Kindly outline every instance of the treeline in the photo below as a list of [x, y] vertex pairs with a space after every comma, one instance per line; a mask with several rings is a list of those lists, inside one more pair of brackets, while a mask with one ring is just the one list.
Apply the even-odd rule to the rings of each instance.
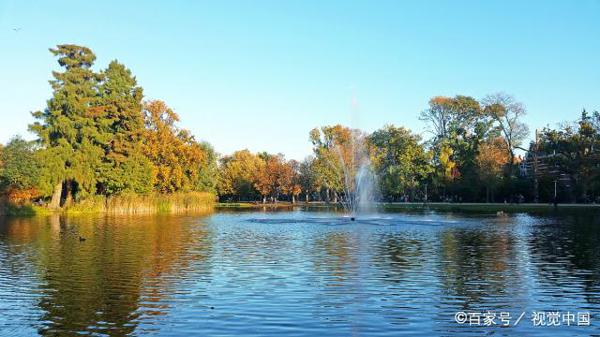
[[536, 140], [528, 144], [523, 144], [530, 132], [522, 119], [526, 112], [524, 107], [511, 96], [501, 93], [487, 96], [480, 101], [468, 96], [434, 97], [420, 117], [429, 127], [432, 137], [427, 140], [405, 128], [388, 125], [370, 134], [339, 125], [316, 128], [308, 133], [313, 146], [313, 154], [301, 162], [286, 161], [282, 155], [274, 156], [265, 153], [253, 154], [245, 150], [221, 158], [218, 188], [221, 200], [232, 201], [279, 199], [336, 202], [345, 199], [355, 186], [358, 173], [367, 158], [372, 172], [376, 177], [376, 199], [389, 202], [408, 201], [416, 202], [437, 201], [462, 202], [600, 202], [600, 114], [583, 112], [579, 120], [565, 124], [559, 129], [546, 128], [536, 133]]
[[53, 92], [44, 110], [32, 113], [36, 121], [28, 127], [37, 137], [37, 141], [29, 142], [14, 137], [1, 151], [0, 160], [0, 182], [3, 194], [11, 204], [23, 204], [34, 200], [51, 208], [69, 206], [75, 202], [97, 196], [107, 197], [126, 194], [172, 193], [197, 191], [216, 192], [216, 155], [209, 144], [196, 141], [190, 132], [177, 126], [179, 118], [164, 102], [156, 100], [143, 101], [143, 91], [129, 69], [117, 61], [112, 61], [107, 68], [97, 72], [92, 69], [96, 57], [90, 49], [75, 45], [60, 45], [49, 51], [57, 57], [62, 70], [53, 72], [53, 78], [50, 82]]
[[36, 121], [29, 128], [38, 138], [31, 143], [17, 137], [0, 149], [0, 188], [4, 199], [15, 204], [40, 203], [52, 208], [58, 208], [94, 198], [147, 196], [153, 194], [167, 195], [190, 192], [203, 192], [215, 194], [223, 201], [322, 201], [335, 203], [347, 196], [355, 186], [357, 175], [365, 168], [376, 177], [376, 198], [383, 201], [530, 202], [587, 202], [600, 201], [600, 114], [583, 112], [579, 120], [567, 123], [557, 129], [547, 128], [537, 132], [534, 142], [524, 144], [530, 132], [522, 119], [526, 112], [522, 104], [507, 94], [493, 94], [478, 100], [469, 96], [433, 97], [419, 118], [427, 123], [431, 136], [426, 139], [406, 128], [388, 125], [371, 133], [338, 125], [315, 128], [308, 133], [314, 153], [302, 161], [288, 160], [282, 154], [256, 153], [244, 150], [219, 157], [208, 143], [198, 141], [186, 130], [178, 127], [179, 117], [163, 101], [144, 99], [143, 91], [129, 69], [117, 61], [112, 61], [107, 68], [97, 72], [92, 69], [95, 56], [89, 48], [75, 45], [60, 45], [50, 51], [57, 56], [62, 71], [53, 73], [52, 87], [53, 93], [44, 110], [32, 113]]

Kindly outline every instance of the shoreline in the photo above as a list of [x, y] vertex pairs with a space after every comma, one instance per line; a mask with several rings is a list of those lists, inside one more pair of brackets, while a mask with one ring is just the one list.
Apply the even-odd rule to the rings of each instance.
[[[67, 215], [105, 214], [116, 215], [130, 215], [134, 216], [168, 214], [195, 213], [195, 212], [204, 213], [208, 211], [271, 210], [316, 209], [342, 209], [339, 204], [320, 202], [298, 202], [294, 204], [284, 201], [275, 203], [243, 202], [215, 202], [211, 204], [206, 202], [196, 203], [189, 201], [181, 205], [177, 203], [155, 207], [147, 207], [142, 211], [131, 205], [122, 209], [95, 207], [85, 202], [77, 204], [73, 207], [54, 210], [39, 205], [15, 206], [4, 206], [0, 208], [0, 217], [21, 217], [44, 216], [56, 214]], [[540, 203], [526, 203], [516, 204], [494, 203], [461, 203], [433, 202], [425, 204], [420, 202], [378, 202], [374, 204], [378, 211], [386, 212], [419, 211], [433, 211], [487, 213], [550, 212], [579, 211], [600, 211], [600, 204], [558, 204], [555, 208], [554, 204]]]
[[[377, 202], [374, 203], [377, 208], [393, 210], [393, 209], [404, 210], [424, 210], [428, 209], [433, 210], [492, 211], [527, 211], [546, 210], [551, 211], [556, 209], [559, 210], [578, 209], [583, 210], [600, 210], [600, 204], [582, 204], [560, 203], [555, 206], [548, 203], [522, 203], [518, 204], [500, 203], [466, 203], [432, 202], [427, 203], [417, 202]], [[339, 208], [340, 204], [329, 203], [317, 201], [318, 202], [298, 202], [294, 204], [288, 202], [268, 203], [264, 204], [255, 202], [221, 202], [215, 204], [215, 209], [256, 209], [265, 208], [270, 209], [293, 208]]]

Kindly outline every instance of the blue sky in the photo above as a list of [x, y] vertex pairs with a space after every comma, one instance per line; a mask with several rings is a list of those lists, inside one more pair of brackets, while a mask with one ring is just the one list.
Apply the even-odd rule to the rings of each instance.
[[490, 93], [502, 91], [512, 94], [527, 107], [526, 123], [533, 129], [576, 118], [582, 108], [600, 110], [600, 1], [290, 1], [54, 1], [36, 2], [0, 0], [0, 38], [2, 42], [0, 86], [0, 142], [5, 142], [17, 133], [31, 139], [26, 126], [32, 121], [29, 112], [43, 108], [51, 92], [47, 81], [58, 65], [47, 49], [60, 43], [78, 43], [92, 48], [97, 56], [96, 69], [104, 68], [112, 58], [123, 62], [134, 72], [147, 97], [165, 100], [180, 116], [184, 127], [190, 129], [197, 138], [211, 142], [219, 153], [227, 153], [243, 148], [258, 151], [281, 152], [292, 158], [300, 159], [309, 154], [308, 131], [315, 126], [340, 123], [371, 131], [389, 123], [406, 126], [425, 135], [424, 126], [417, 118], [431, 96], [463, 94], [480, 98]]

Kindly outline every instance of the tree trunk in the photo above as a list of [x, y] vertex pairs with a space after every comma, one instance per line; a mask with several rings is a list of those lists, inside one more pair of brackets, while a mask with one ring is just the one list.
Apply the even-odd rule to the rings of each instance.
[[309, 201], [309, 195], [307, 192], [305, 195], [305, 200], [307, 204]]
[[266, 204], [266, 196], [263, 196], [262, 201], [263, 204]]
[[295, 195], [292, 195], [292, 204], [295, 204], [296, 202]]
[[60, 204], [62, 192], [62, 188], [63, 186], [62, 182], [61, 182], [56, 185], [55, 186], [49, 206], [52, 209], [56, 209], [60, 208]]
[[66, 191], [65, 200], [63, 206], [64, 206], [68, 207], [72, 205], [73, 201], [73, 181], [71, 180], [67, 180], [66, 187]]
[[328, 187], [326, 190], [326, 203], [329, 203], [330, 201], [330, 191]]

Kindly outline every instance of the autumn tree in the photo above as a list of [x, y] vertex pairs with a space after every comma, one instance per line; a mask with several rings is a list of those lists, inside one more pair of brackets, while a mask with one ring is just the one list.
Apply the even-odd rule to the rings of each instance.
[[500, 130], [505, 141], [507, 151], [510, 157], [510, 165], [515, 164], [515, 149], [520, 146], [527, 136], [529, 131], [527, 126], [521, 121], [526, 113], [524, 106], [513, 97], [504, 93], [497, 93], [488, 96], [483, 99], [484, 113], [494, 121], [496, 127]]
[[158, 100], [144, 102], [143, 110], [146, 129], [143, 136], [143, 153], [152, 162], [153, 168], [155, 189], [160, 192], [165, 193], [180, 191], [193, 191], [198, 184], [202, 168], [209, 164], [209, 158], [203, 146], [195, 140], [188, 130], [178, 128], [176, 124], [179, 120], [179, 116], [162, 101]]
[[503, 176], [503, 171], [505, 167], [510, 161], [510, 157], [506, 150], [507, 146], [504, 139], [501, 137], [497, 137], [479, 145], [479, 152], [476, 159], [480, 180], [486, 191], [486, 203], [494, 200], [494, 190], [499, 184]]
[[267, 198], [271, 198], [275, 203], [283, 195], [288, 195], [294, 203], [296, 198], [301, 192], [301, 187], [298, 181], [297, 172], [297, 163], [294, 161], [286, 161], [285, 157], [281, 154], [275, 155], [271, 155], [264, 153], [260, 155], [263, 162], [255, 178], [254, 188], [261, 194], [263, 203], [265, 203]]
[[429, 129], [433, 135], [430, 144], [431, 151], [433, 155], [432, 159], [437, 172], [433, 180], [435, 186], [442, 190], [444, 195], [450, 187], [454, 192], [473, 197], [477, 189], [469, 182], [477, 178], [475, 159], [478, 145], [493, 132], [490, 118], [483, 113], [480, 103], [472, 97], [458, 95], [453, 97], [436, 96], [429, 101], [429, 108], [421, 113], [420, 119], [426, 122]]
[[425, 121], [433, 134], [436, 142], [440, 142], [456, 136], [460, 134], [466, 134], [476, 126], [476, 121], [481, 115], [481, 108], [479, 102], [472, 97], [458, 95], [454, 97], [435, 96], [429, 102], [429, 108], [423, 111], [420, 115], [420, 120]]
[[260, 158], [262, 162], [258, 166], [258, 170], [254, 177], [254, 181], [253, 185], [256, 190], [260, 195], [262, 199], [262, 204], [266, 203], [268, 197], [274, 194], [276, 190], [277, 176], [277, 158], [273, 158], [272, 156], [263, 154]]
[[333, 197], [333, 201], [337, 202], [340, 194], [349, 193], [348, 189], [352, 189], [357, 170], [362, 165], [362, 161], [368, 158], [365, 135], [359, 130], [355, 130], [339, 125], [335, 125], [312, 129], [310, 132], [310, 139], [313, 145], [313, 150], [315, 157], [314, 167], [318, 184], [325, 189], [326, 200], [329, 202]]
[[302, 185], [302, 180], [300, 171], [301, 163], [295, 160], [290, 160], [286, 162], [285, 176], [286, 176], [284, 188], [284, 193], [291, 195], [291, 201], [293, 204], [297, 202], [299, 195], [303, 192]]
[[261, 171], [264, 161], [258, 156], [246, 149], [237, 151], [230, 155], [221, 158], [219, 167], [220, 173], [217, 188], [220, 196], [234, 198], [238, 200], [255, 200], [258, 194], [254, 185], [257, 179], [257, 174]]

